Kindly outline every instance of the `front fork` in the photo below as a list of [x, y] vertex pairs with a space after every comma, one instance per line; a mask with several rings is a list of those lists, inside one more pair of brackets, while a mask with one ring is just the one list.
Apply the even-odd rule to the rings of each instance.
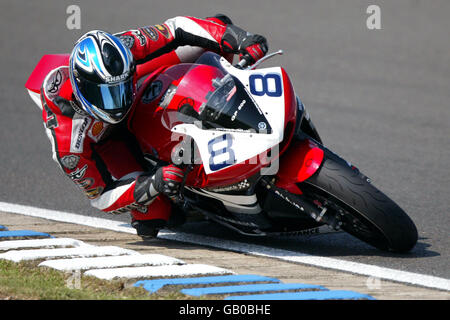
[[324, 151], [322, 145], [322, 140], [317, 131], [313, 123], [300, 98], [296, 95], [296, 103], [298, 109], [294, 137], [289, 147], [280, 159], [280, 169], [276, 176], [264, 176], [261, 180], [261, 185], [269, 191], [272, 192], [279, 198], [293, 206], [319, 223], [324, 223], [330, 226], [335, 230], [339, 229], [340, 223], [335, 214], [329, 211], [326, 206], [314, 203], [303, 195], [297, 184], [306, 180], [318, 171], [324, 159]]

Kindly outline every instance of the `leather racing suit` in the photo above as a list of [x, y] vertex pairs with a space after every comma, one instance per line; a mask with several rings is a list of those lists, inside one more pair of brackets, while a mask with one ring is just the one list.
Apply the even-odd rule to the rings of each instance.
[[[126, 127], [126, 121], [113, 125], [102, 122], [91, 117], [78, 107], [75, 101], [68, 73], [68, 67], [59, 67], [48, 74], [41, 89], [42, 114], [46, 132], [51, 142], [53, 158], [69, 178], [84, 192], [93, 207], [109, 213], [131, 212], [132, 220], [142, 220], [159, 219], [167, 221], [171, 211], [171, 204], [168, 198], [160, 194], [148, 194], [148, 188], [144, 185], [149, 180], [139, 179], [144, 172], [145, 163], [136, 141]], [[162, 65], [171, 65], [184, 62], [193, 62], [206, 50], [214, 51], [232, 60], [232, 54], [240, 53], [238, 48], [249, 34], [231, 24], [230, 20], [224, 16], [202, 19], [192, 17], [180, 16], [168, 20], [163, 24], [130, 30], [115, 34], [130, 50], [137, 64], [145, 64], [147, 73]], [[255, 47], [252, 55], [255, 61], [265, 54]]]

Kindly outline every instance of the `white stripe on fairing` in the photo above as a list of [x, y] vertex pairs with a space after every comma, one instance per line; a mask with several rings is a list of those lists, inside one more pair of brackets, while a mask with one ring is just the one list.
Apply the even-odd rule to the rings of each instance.
[[[342, 271], [404, 283], [437, 289], [450, 291], [450, 280], [433, 276], [403, 271], [371, 265], [318, 256], [314, 256], [297, 252], [238, 242], [210, 237], [179, 232], [176, 233], [163, 230], [158, 234], [158, 238], [179, 241], [212, 247], [259, 256], [274, 258], [285, 261], [315, 266]], [[0, 202], [0, 211], [8, 212], [47, 219], [63, 222], [75, 223], [92, 227], [128, 233], [135, 234], [135, 230], [129, 225], [125, 226], [123, 222], [109, 220], [107, 219], [97, 218], [59, 211], [39, 208], [9, 203]]]
[[[226, 195], [207, 191], [203, 190], [198, 190], [194, 188], [189, 188], [188, 186], [188, 190], [189, 190], [198, 194], [215, 199], [221, 201], [228, 211], [232, 212], [248, 214], [256, 214], [262, 211], [257, 201], [257, 199], [255, 194], [247, 196], [237, 195]], [[236, 201], [240, 201], [241, 203], [232, 202], [224, 199], [232, 199]], [[250, 207], [241, 204], [245, 204], [248, 203], [254, 206]]]
[[226, 203], [224, 201], [224, 205], [228, 211], [237, 213], [246, 214], [257, 214], [261, 212], [261, 208], [260, 208], [259, 204], [257, 204], [253, 207], [240, 206], [238, 205]]
[[[209, 192], [205, 190], [192, 188], [188, 187], [188, 191], [189, 190], [198, 194], [215, 199], [221, 201], [228, 211], [232, 212], [250, 214], [256, 214], [262, 211], [257, 201], [256, 194], [250, 195], [230, 195], [213, 192]], [[249, 205], [254, 205], [250, 208]]]
[[53, 238], [49, 239], [38, 239], [22, 240], [18, 240], [0, 241], [0, 251], [13, 250], [17, 249], [30, 248], [53, 248], [70, 247], [74, 247], [89, 246], [89, 244], [79, 240], [68, 238]]
[[44, 266], [63, 271], [96, 269], [108, 268], [127, 267], [156, 266], [171, 265], [177, 265], [185, 264], [184, 261], [171, 257], [158, 254], [148, 254], [142, 255], [137, 255], [115, 256], [106, 257], [84, 258], [62, 259], [44, 261], [38, 265], [40, 266]]
[[184, 265], [174, 265], [164, 266], [119, 268], [105, 269], [94, 269], [85, 272], [85, 275], [92, 276], [102, 279], [109, 280], [116, 278], [132, 278], [155, 277], [163, 277], [186, 276], [213, 274], [234, 274], [232, 271], [225, 269], [213, 266], [201, 264], [188, 264]]
[[257, 199], [256, 194], [248, 195], [231, 195], [208, 191], [201, 189], [199, 190], [194, 188], [188, 187], [189, 190], [205, 196], [217, 199], [226, 202], [237, 205], [253, 205], [257, 204], [258, 200]]

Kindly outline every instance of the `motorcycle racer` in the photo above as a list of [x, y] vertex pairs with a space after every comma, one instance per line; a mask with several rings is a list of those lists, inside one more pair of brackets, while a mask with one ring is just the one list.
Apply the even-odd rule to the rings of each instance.
[[177, 194], [184, 175], [183, 170], [171, 164], [163, 167], [155, 167], [149, 171], [144, 169], [148, 166], [141, 153], [134, 137], [128, 132], [125, 120], [132, 106], [139, 78], [136, 73], [136, 66], [150, 62], [161, 65], [192, 62], [207, 49], [228, 57], [234, 54], [244, 55], [253, 62], [264, 56], [267, 51], [267, 42], [263, 36], [251, 34], [236, 26], [224, 14], [204, 19], [180, 16], [168, 20], [162, 24], [125, 31], [114, 35], [98, 30], [88, 32], [77, 41], [71, 54], [68, 67], [60, 67], [51, 71], [44, 81], [41, 91], [44, 125], [52, 146], [53, 158], [67, 175], [86, 195], [94, 207], [108, 213], [131, 212], [132, 224], [142, 238], [152, 238], [167, 224], [172, 210], [169, 198]]

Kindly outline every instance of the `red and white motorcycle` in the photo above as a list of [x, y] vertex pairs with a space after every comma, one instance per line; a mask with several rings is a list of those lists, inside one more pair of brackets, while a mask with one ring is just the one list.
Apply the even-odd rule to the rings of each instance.
[[[146, 158], [152, 165], [173, 162], [187, 168], [181, 195], [176, 202], [188, 216], [201, 214], [242, 234], [253, 236], [270, 236], [284, 234], [307, 234], [325, 226], [337, 230], [342, 230], [379, 249], [406, 253], [417, 243], [417, 230], [413, 222], [398, 205], [372, 185], [370, 180], [354, 166], [325, 147], [300, 99], [296, 95], [288, 75], [282, 67], [255, 69], [262, 61], [252, 66], [245, 66], [245, 59], [235, 66], [216, 54], [207, 51], [194, 63], [159, 68], [141, 81], [134, 106], [128, 118], [128, 128], [136, 137]], [[266, 226], [262, 229], [252, 214], [263, 210]], [[31, 94], [36, 93], [36, 83], [26, 83]]]

